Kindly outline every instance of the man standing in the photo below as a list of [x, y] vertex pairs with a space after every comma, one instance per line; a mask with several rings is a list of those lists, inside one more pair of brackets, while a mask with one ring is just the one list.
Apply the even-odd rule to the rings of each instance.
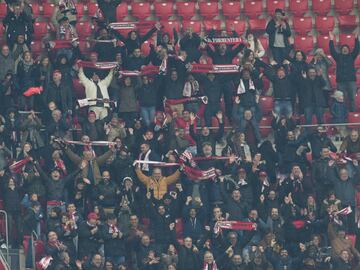
[[72, 110], [72, 89], [70, 89], [69, 84], [66, 84], [62, 79], [62, 75], [60, 71], [56, 69], [53, 73], [53, 79], [50, 83], [46, 90], [47, 102], [47, 104], [51, 102], [54, 102], [59, 109], [64, 113], [68, 112]]

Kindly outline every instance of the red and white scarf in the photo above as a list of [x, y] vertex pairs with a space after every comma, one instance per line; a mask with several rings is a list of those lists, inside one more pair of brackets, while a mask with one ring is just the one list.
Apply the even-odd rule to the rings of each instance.
[[331, 219], [336, 223], [340, 225], [342, 225], [342, 221], [338, 218], [338, 214], [339, 215], [345, 216], [350, 214], [351, 212], [352, 214], [352, 210], [351, 206], [349, 206], [333, 213], [330, 215], [330, 219]]
[[107, 70], [115, 68], [118, 66], [118, 62], [97, 62], [85, 61], [79, 60], [77, 63], [77, 65], [81, 67], [92, 68], [96, 69]]
[[215, 259], [210, 267], [205, 261], [204, 264], [203, 270], [219, 270], [219, 269], [216, 264]]
[[225, 44], [229, 45], [236, 44], [240, 44], [242, 43], [242, 39], [239, 37], [205, 37], [203, 41], [209, 44]]
[[112, 224], [110, 225], [109, 226], [109, 234], [119, 233], [119, 230], [116, 225]]
[[72, 48], [72, 43], [78, 40], [76, 37], [75, 39], [69, 40], [55, 40], [49, 41], [49, 45], [51, 49], [55, 49], [68, 48]]
[[208, 102], [208, 100], [207, 96], [203, 96], [199, 97], [190, 97], [178, 99], [166, 99], [164, 100], [165, 106], [180, 104], [186, 103], [187, 102], [194, 101], [198, 100], [205, 104], [209, 103]]
[[249, 231], [257, 229], [256, 228], [256, 223], [251, 222], [239, 221], [219, 221], [215, 223], [214, 229], [214, 233], [217, 234], [221, 233], [223, 229], [236, 230], [245, 230]]
[[[103, 141], [94, 141], [87, 143], [85, 143], [80, 141], [66, 140], [61, 141], [65, 143], [65, 144], [80, 145], [89, 147], [90, 146], [111, 146], [116, 144], [115, 142]], [[55, 142], [60, 140], [54, 139], [54, 140]]]
[[197, 73], [212, 73], [219, 74], [223, 73], [228, 74], [235, 73], [239, 73], [239, 66], [230, 64], [231, 65], [222, 65], [202, 64], [193, 64], [192, 63], [190, 72]]
[[[242, 79], [240, 79], [240, 82], [237, 89], [237, 94], [243, 94], [247, 91], [246, 90], [244, 83]], [[249, 90], [255, 90], [255, 87], [253, 82], [250, 78], [249, 83]]]
[[22, 169], [26, 164], [30, 162], [30, 157], [27, 157], [23, 159], [13, 163], [13, 164], [9, 166], [10, 171], [14, 174], [17, 173], [21, 173]]
[[110, 23], [108, 26], [113, 29], [116, 30], [121, 31], [128, 30], [130, 33], [130, 31], [139, 30], [141, 31], [142, 30], [150, 29], [155, 26], [153, 22], [140, 21], [142, 22], [118, 22]]

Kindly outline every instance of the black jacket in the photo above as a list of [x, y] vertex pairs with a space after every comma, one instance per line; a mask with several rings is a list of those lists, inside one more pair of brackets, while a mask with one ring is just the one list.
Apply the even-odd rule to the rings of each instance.
[[53, 101], [62, 112], [67, 112], [67, 111], [72, 109], [73, 104], [72, 103], [72, 97], [73, 99], [72, 93], [73, 91], [68, 83], [64, 83], [62, 79], [58, 87], [52, 80], [46, 89], [47, 100], [47, 104], [52, 101]]
[[322, 76], [318, 76], [313, 80], [312, 80], [308, 78], [302, 78], [300, 81], [300, 86], [302, 90], [299, 94], [302, 96], [303, 105], [305, 108], [308, 107], [326, 107], [326, 103], [323, 88], [326, 84]]
[[104, 241], [104, 248], [105, 256], [108, 257], [116, 257], [125, 256], [125, 240], [122, 238], [125, 236], [114, 238], [112, 238], [111, 228], [108, 224], [104, 224], [102, 227], [102, 237]]
[[200, 53], [198, 49], [199, 45], [200, 47], [201, 40], [198, 34], [194, 33], [191, 36], [187, 33], [180, 41], [180, 49], [186, 51], [187, 55], [187, 60], [188, 58], [189, 62], [196, 61], [200, 58]]
[[[279, 31], [279, 29], [276, 26], [274, 19], [273, 19], [267, 24], [266, 28], [266, 32], [269, 36], [269, 44], [270, 48], [274, 47], [275, 37], [276, 30], [277, 31]], [[284, 38], [284, 42], [286, 47], [289, 47], [288, 37], [292, 36], [291, 35], [291, 32], [289, 24], [286, 21], [286, 25], [285, 29], [280, 30], [280, 32], [281, 33], [283, 34]]]
[[31, 17], [26, 14], [25, 12], [21, 12], [19, 17], [16, 17], [15, 13], [11, 11], [8, 10], [6, 17], [3, 19], [3, 23], [6, 28], [7, 26], [7, 30], [6, 33], [7, 37], [11, 42], [15, 42], [16, 39], [18, 35], [30, 35], [30, 37], [33, 30]]
[[356, 59], [359, 52], [359, 42], [357, 38], [355, 40], [355, 46], [353, 50], [353, 51], [346, 55], [337, 52], [334, 46], [334, 42], [332, 41], [329, 42], [330, 52], [333, 58], [335, 59], [336, 63], [336, 80], [337, 82], [341, 82], [356, 81], [356, 69], [354, 63], [355, 59]]
[[137, 94], [140, 106], [143, 107], [153, 107], [157, 105], [158, 96], [159, 90], [159, 85], [162, 80], [158, 77], [155, 77], [154, 81], [151, 84], [150, 82], [146, 85], [142, 84], [138, 89], [137, 87]]
[[97, 252], [101, 244], [100, 244], [99, 240], [101, 240], [101, 228], [98, 228], [98, 230], [95, 234], [91, 234], [91, 229], [92, 231], [93, 227], [89, 226], [87, 222], [85, 221], [81, 223], [78, 230], [79, 242], [78, 252], [79, 258], [83, 258], [84, 256], [88, 256]]

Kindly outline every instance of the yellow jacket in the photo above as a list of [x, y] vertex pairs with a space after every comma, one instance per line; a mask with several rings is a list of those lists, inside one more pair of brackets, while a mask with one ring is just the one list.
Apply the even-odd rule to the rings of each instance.
[[158, 181], [154, 179], [150, 176], [147, 176], [144, 174], [142, 172], [138, 167], [136, 171], [137, 176], [142, 183], [146, 185], [147, 189], [148, 192], [151, 186], [153, 186], [154, 194], [154, 198], [158, 199], [158, 200], [162, 199], [165, 194], [167, 193], [168, 189], [168, 185], [172, 184], [176, 182], [180, 176], [180, 171], [176, 169], [176, 172], [171, 175], [167, 177], [163, 177]]

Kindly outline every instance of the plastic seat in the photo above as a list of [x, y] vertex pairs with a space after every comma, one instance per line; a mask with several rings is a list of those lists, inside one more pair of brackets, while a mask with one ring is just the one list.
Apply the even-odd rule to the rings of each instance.
[[148, 41], [145, 41], [141, 46], [141, 51], [142, 55], [147, 56], [150, 54], [150, 49], [151, 51], [150, 44], [152, 44]]
[[296, 33], [301, 34], [306, 34], [312, 31], [312, 18], [310, 17], [294, 17], [292, 21], [293, 23], [293, 28]]
[[338, 20], [340, 29], [343, 30], [349, 31], [354, 30], [357, 26], [356, 20], [356, 16], [354, 15], [341, 15], [343, 16], [338, 16]]
[[276, 9], [280, 9], [285, 10], [285, 1], [281, 0], [267, 0], [266, 3], [266, 11], [268, 15], [270, 15], [274, 14]]
[[[94, 16], [97, 12], [99, 8], [97, 3], [89, 3], [87, 4], [87, 8], [88, 16], [90, 17]], [[118, 11], [119, 6], [123, 5], [121, 4], [117, 7], [117, 11], [115, 12], [119, 12]], [[126, 13], [127, 15], [127, 10]], [[126, 6], [127, 8], [127, 5]]]
[[33, 59], [35, 59], [42, 53], [43, 49], [42, 45], [42, 41], [39, 41], [35, 40], [31, 42], [31, 51], [33, 55]]
[[322, 48], [326, 54], [329, 54], [330, 53], [329, 44], [330, 39], [329, 36], [325, 35], [318, 35], [317, 38], [317, 48]]
[[183, 20], [182, 25], [182, 30], [185, 31], [190, 27], [192, 27], [193, 31], [193, 32], [198, 33], [201, 31], [201, 21], [191, 21]]
[[241, 8], [241, 6], [240, 1], [227, 1], [223, 0], [222, 5], [222, 9], [223, 15], [229, 18], [233, 19], [239, 16]]
[[358, 55], [355, 61], [355, 66], [356, 68], [360, 68], [360, 55]]
[[[39, 16], [40, 12], [39, 8], [39, 4], [37, 3], [31, 3], [30, 5], [31, 7], [34, 18], [40, 17]], [[0, 9], [2, 8], [0, 5]], [[1, 18], [1, 14], [0, 16]]]
[[336, 89], [337, 85], [336, 80], [336, 76], [333, 74], [329, 74], [328, 77], [329, 75], [329, 79], [332, 89]]
[[[259, 124], [260, 128], [260, 133], [263, 138], [267, 137], [272, 131], [271, 125], [272, 121], [272, 117], [270, 116], [263, 116]], [[265, 126], [267, 127], [264, 127]]]
[[0, 17], [1, 19], [5, 18], [5, 17], [7, 13], [7, 7], [6, 3], [0, 3]]
[[42, 6], [42, 13], [43, 17], [48, 18], [48, 19], [52, 17], [55, 7], [55, 5], [50, 3], [43, 3]]
[[200, 15], [206, 19], [211, 19], [219, 15], [219, 10], [218, 3], [216, 2], [200, 2], [199, 5], [199, 11]]
[[82, 39], [86, 39], [91, 36], [92, 32], [92, 26], [90, 22], [88, 21], [81, 21], [83, 22], [78, 22], [76, 25], [76, 30], [79, 38]]
[[255, 18], [261, 15], [262, 13], [263, 8], [262, 5], [262, 1], [255, 1], [245, 0], [244, 3], [243, 13], [250, 18]]
[[189, 19], [193, 17], [196, 13], [195, 4], [194, 2], [176, 2], [176, 4], [177, 14], [183, 18], [184, 19]]
[[[348, 115], [348, 122], [349, 124], [354, 123], [360, 123], [360, 113], [353, 112], [349, 112]], [[358, 129], [359, 126], [353, 125], [355, 126], [349, 125], [348, 128], [353, 129]]]
[[308, 2], [307, 0], [289, 0], [289, 8], [288, 10], [295, 16], [301, 16], [308, 12], [309, 9]]
[[246, 26], [245, 21], [241, 20], [226, 20], [225, 24], [226, 26], [226, 30], [229, 32], [231, 32], [231, 26], [233, 26], [235, 31], [236, 31], [238, 35], [240, 35], [244, 33], [246, 29]]
[[311, 36], [295, 36], [295, 40], [294, 45], [296, 50], [297, 49], [304, 51], [306, 54], [314, 49], [314, 44], [313, 37]]
[[150, 16], [151, 14], [151, 12], [150, 3], [146, 2], [133, 2], [131, 5], [132, 11], [132, 15], [140, 20], [144, 19]]
[[263, 114], [266, 115], [270, 115], [272, 111], [274, 106], [273, 97], [269, 96], [261, 96], [259, 99], [259, 104]]
[[1, 24], [0, 27], [0, 39], [4, 38], [5, 30], [4, 26]]
[[80, 83], [79, 79], [73, 79], [73, 85], [77, 100], [78, 99], [80, 99], [85, 97], [85, 87]]
[[340, 34], [339, 37], [339, 41], [340, 45], [345, 45], [345, 44], [349, 46], [352, 50], [353, 49], [355, 44], [354, 43], [355, 37], [351, 34]]
[[205, 30], [209, 30], [214, 29], [217, 31], [221, 30], [221, 25], [222, 21], [218, 20], [204, 20], [203, 23]]
[[49, 27], [47, 23], [48, 22], [35, 22], [34, 25], [34, 30], [33, 37], [35, 40], [39, 40], [46, 36], [48, 32]]
[[256, 31], [261, 31], [265, 32], [266, 27], [267, 23], [267, 20], [265, 19], [249, 19], [249, 26], [251, 30]]
[[328, 34], [328, 32], [333, 30], [334, 28], [335, 22], [334, 17], [330, 16], [316, 16], [315, 19], [315, 29], [320, 33], [324, 34]]
[[[334, 9], [336, 13], [343, 15], [349, 14], [353, 9], [354, 7], [354, 2], [351, 0], [335, 0], [334, 3]], [[359, 1], [358, 2], [359, 4]]]
[[85, 7], [83, 3], [76, 3], [75, 6], [76, 6], [76, 10], [77, 12], [76, 17], [79, 19], [84, 16], [85, 11]]
[[154, 11], [156, 16], [161, 19], [167, 19], [173, 15], [173, 3], [169, 2], [155, 2], [154, 5]]
[[331, 0], [313, 0], [312, 3], [312, 8], [313, 12], [319, 15], [325, 15], [330, 12], [331, 6]]
[[172, 39], [173, 37], [173, 30], [175, 27], [175, 29], [179, 34], [180, 30], [180, 23], [177, 21], [161, 21], [162, 29], [162, 31], [168, 33]]

